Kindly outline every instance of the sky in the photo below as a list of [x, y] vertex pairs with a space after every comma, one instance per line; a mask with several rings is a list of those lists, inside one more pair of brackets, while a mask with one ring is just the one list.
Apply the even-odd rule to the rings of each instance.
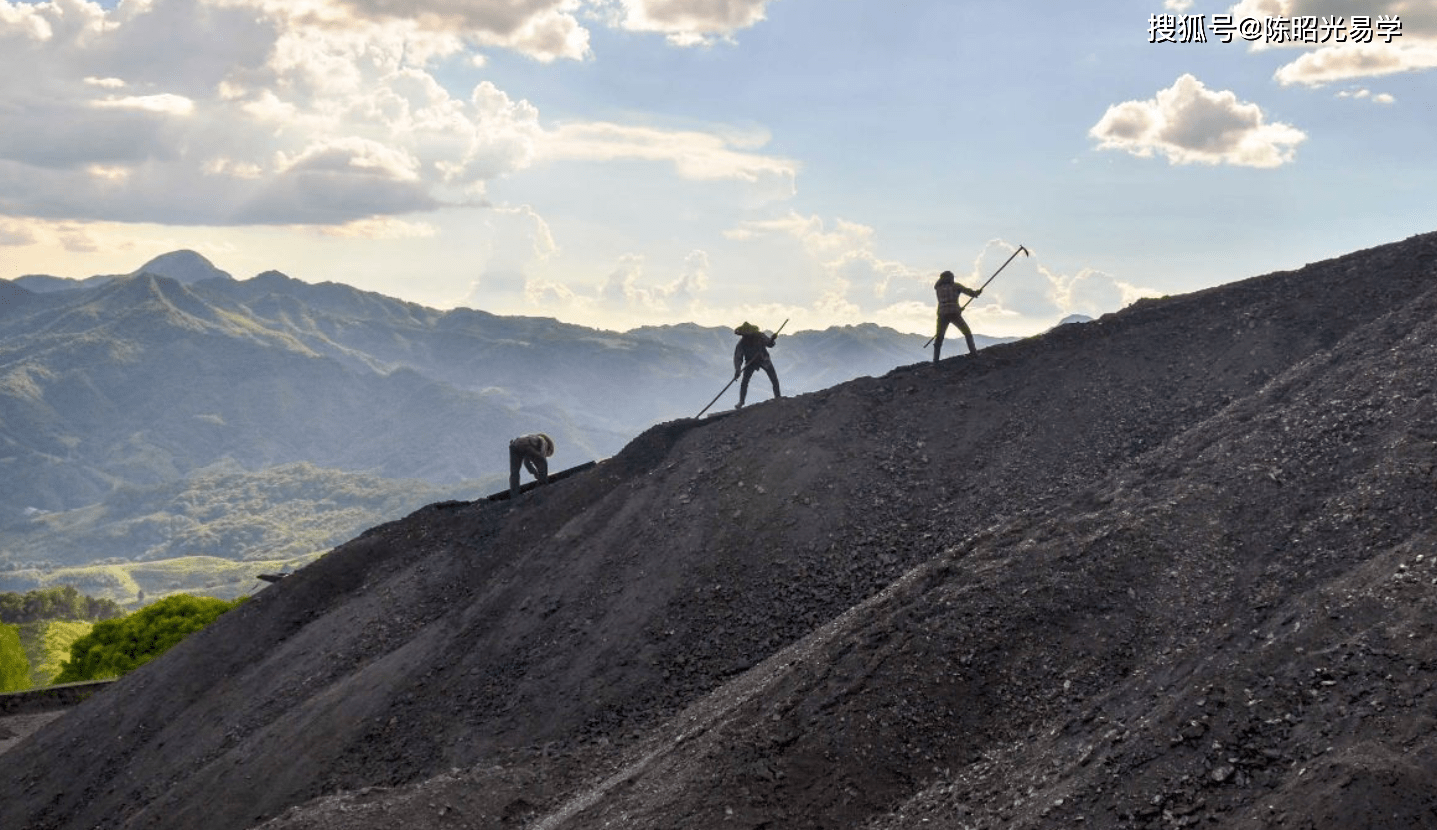
[[934, 328], [934, 279], [944, 269], [976, 288], [1011, 260], [966, 312], [976, 332], [1000, 337], [1038, 333], [1072, 313], [1099, 317], [1143, 297], [1185, 293], [1437, 230], [1437, 0], [1244, 0], [1236, 5], [1188, 0], [988, 3], [963, 0], [317, 0], [0, 0], [0, 276], [127, 274], [158, 254], [191, 248], [241, 280], [272, 269], [307, 282], [335, 281], [438, 308], [464, 306], [617, 330], [680, 322], [807, 329], [871, 322], [926, 335]]

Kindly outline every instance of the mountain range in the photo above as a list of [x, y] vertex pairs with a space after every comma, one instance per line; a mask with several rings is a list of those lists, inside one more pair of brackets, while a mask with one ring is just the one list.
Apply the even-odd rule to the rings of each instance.
[[[191, 250], [156, 257], [130, 274], [71, 280], [35, 274], [0, 284], [0, 558], [0, 566], [38, 568], [108, 559], [140, 559], [197, 554], [235, 559], [268, 557], [296, 541], [261, 533], [248, 543], [230, 534], [186, 532], [174, 509], [135, 514], [133, 507], [166, 499], [177, 483], [199, 476], [234, 488], [233, 500], [253, 500], [263, 484], [242, 481], [283, 465], [306, 464], [326, 472], [308, 498], [321, 513], [331, 473], [369, 477], [357, 489], [371, 490], [377, 479], [413, 496], [401, 513], [442, 496], [472, 495], [501, 488], [507, 475], [507, 440], [541, 430], [557, 439], [556, 469], [612, 455], [631, 437], [654, 423], [695, 414], [731, 377], [732, 333], [690, 324], [607, 332], [540, 318], [499, 316], [468, 308], [441, 311], [335, 283], [310, 284], [272, 271], [239, 281]], [[920, 338], [871, 325], [784, 334], [773, 353], [786, 393], [803, 393], [866, 374], [879, 374], [922, 355]], [[330, 544], [391, 516], [362, 511]], [[760, 376], [753, 398], [768, 397], [767, 381]], [[139, 525], [167, 526], [164, 533], [134, 531]], [[275, 488], [292, 498], [291, 482]], [[735, 390], [716, 409], [731, 407]]]
[[269, 587], [167, 653], [86, 700], [6, 751], [0, 776], [0, 826], [60, 830], [98, 827], [299, 830], [822, 828], [1427, 828], [1437, 811], [1437, 335], [1437, 233], [1159, 300], [935, 365], [922, 361], [711, 419], [672, 419], [643, 431], [609, 459], [513, 501], [444, 500], [370, 529]]

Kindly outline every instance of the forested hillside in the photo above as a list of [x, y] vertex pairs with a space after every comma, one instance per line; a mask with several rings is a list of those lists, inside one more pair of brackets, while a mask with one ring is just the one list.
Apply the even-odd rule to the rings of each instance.
[[[132, 273], [73, 281], [33, 274], [0, 287], [0, 569], [39, 573], [59, 567], [188, 556], [270, 560], [313, 555], [356, 532], [430, 502], [500, 490], [507, 475], [507, 440], [521, 433], [547, 431], [559, 445], [552, 465], [560, 469], [610, 455], [652, 423], [696, 413], [732, 376], [730, 330], [684, 325], [610, 333], [538, 318], [502, 317], [471, 309], [437, 310], [332, 283], [310, 284], [273, 271], [238, 281], [193, 252], [179, 251], [155, 259]], [[921, 339], [871, 325], [783, 335], [773, 353], [786, 394], [803, 393], [921, 357]], [[761, 376], [753, 399], [770, 395]], [[718, 410], [737, 400], [734, 388]]]
[[0, 624], [7, 627], [9, 634], [0, 633], [0, 662], [9, 664], [0, 674], [8, 674], [8, 679], [0, 677], [0, 691], [16, 691], [50, 684], [60, 672], [62, 662], [70, 658], [70, 644], [91, 631], [94, 622], [121, 617], [125, 612], [116, 602], [83, 594], [70, 585], [23, 592], [0, 592]]

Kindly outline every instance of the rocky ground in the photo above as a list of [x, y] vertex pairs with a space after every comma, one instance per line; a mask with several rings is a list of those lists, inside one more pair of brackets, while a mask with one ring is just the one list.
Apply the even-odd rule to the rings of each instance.
[[614, 458], [518, 501], [435, 504], [347, 543], [20, 743], [2, 758], [0, 826], [35, 828], [601, 828], [917, 828], [1430, 827], [1437, 823], [1437, 556], [1432, 518], [1437, 501], [1437, 235], [1426, 236], [1185, 296], [1143, 301], [1119, 313], [932, 366], [923, 363], [702, 422], [676, 421], [646, 431]]

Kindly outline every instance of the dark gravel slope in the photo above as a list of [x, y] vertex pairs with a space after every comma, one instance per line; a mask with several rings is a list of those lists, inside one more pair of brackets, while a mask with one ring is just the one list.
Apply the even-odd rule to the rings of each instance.
[[519, 502], [434, 505], [347, 543], [5, 754], [0, 827], [247, 827], [266, 821], [283, 828], [1032, 826], [1175, 827], [1217, 819], [1224, 826], [1360, 826], [1378, 814], [1430, 821], [1434, 674], [1432, 529], [1437, 236], [1428, 235], [1287, 272], [1159, 301], [931, 367], [923, 363], [705, 422], [673, 422], [646, 431], [616, 457]]

